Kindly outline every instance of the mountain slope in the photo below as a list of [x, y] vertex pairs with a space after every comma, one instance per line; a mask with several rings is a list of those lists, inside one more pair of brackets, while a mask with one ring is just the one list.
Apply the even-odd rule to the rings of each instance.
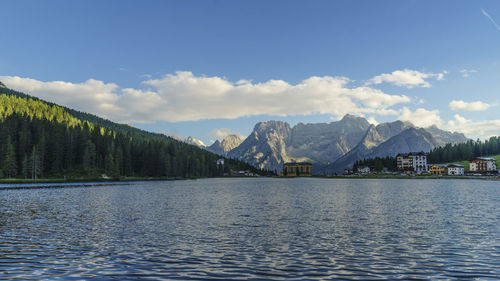
[[434, 148], [439, 146], [439, 142], [428, 132], [424, 129], [420, 128], [409, 127], [400, 133], [377, 145], [370, 148], [363, 147], [362, 143], [355, 149], [326, 168], [321, 172], [328, 174], [336, 173], [338, 174], [342, 173], [344, 169], [349, 168], [358, 160], [368, 159], [378, 157], [395, 156], [399, 153], [418, 152], [422, 151], [427, 152], [431, 151]]
[[450, 132], [439, 129], [436, 125], [432, 125], [432, 126], [425, 128], [426, 131], [432, 134], [435, 139], [439, 144], [439, 146], [443, 146], [447, 144], [452, 144], [463, 143], [469, 141], [469, 140], [464, 134], [456, 132]]
[[342, 171], [346, 168], [351, 168], [355, 161], [365, 159], [370, 154], [373, 149], [389, 139], [399, 134], [405, 130], [414, 126], [408, 122], [403, 122], [398, 120], [398, 121], [387, 123], [383, 123], [376, 126], [372, 125], [370, 127], [361, 141], [353, 149], [335, 161], [333, 165], [327, 168], [322, 172], [327, 173], [338, 173]]
[[316, 162], [332, 162], [334, 161], [349, 151], [362, 139], [370, 125], [364, 118], [356, 117], [352, 115], [345, 115], [341, 120], [329, 123], [311, 124], [304, 124], [300, 123], [292, 128], [291, 135], [287, 144], [286, 151], [289, 156], [295, 158], [308, 158]]
[[243, 161], [261, 169], [267, 169], [273, 171], [281, 171], [283, 163], [289, 161], [289, 158], [286, 153], [286, 143], [290, 137], [291, 129], [288, 123], [279, 121], [269, 121], [267, 122], [261, 122], [255, 125], [253, 132], [237, 147], [230, 151], [227, 155], [231, 158], [235, 158]]

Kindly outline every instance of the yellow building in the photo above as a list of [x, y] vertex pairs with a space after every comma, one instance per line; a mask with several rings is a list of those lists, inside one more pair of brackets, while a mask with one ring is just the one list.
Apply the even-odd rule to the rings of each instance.
[[312, 176], [312, 164], [307, 162], [291, 162], [289, 163], [285, 163], [283, 167], [283, 172], [281, 172], [280, 176], [288, 177], [307, 176]]
[[429, 173], [435, 175], [440, 175], [445, 174], [446, 169], [446, 165], [432, 164], [431, 164], [429, 168]]

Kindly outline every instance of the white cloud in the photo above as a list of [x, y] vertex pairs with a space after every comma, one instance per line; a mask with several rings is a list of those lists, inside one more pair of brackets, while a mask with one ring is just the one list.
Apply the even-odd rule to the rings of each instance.
[[404, 121], [409, 121], [416, 126], [421, 127], [428, 127], [434, 125], [440, 126], [442, 123], [439, 110], [427, 110], [423, 108], [419, 108], [412, 112], [409, 108], [405, 107], [401, 111], [401, 116], [397, 119]]
[[386, 73], [373, 77], [365, 84], [369, 85], [376, 84], [388, 83], [409, 88], [418, 87], [426, 87], [426, 88], [431, 86], [427, 80], [431, 78], [438, 80], [443, 80], [445, 74], [449, 73], [445, 70], [440, 73], [427, 73], [421, 72], [414, 70], [405, 69], [403, 70], [397, 70], [390, 73]]
[[464, 133], [468, 137], [484, 139], [488, 138], [492, 136], [500, 136], [500, 120], [493, 120], [473, 121], [465, 118], [455, 113], [454, 120], [448, 121], [447, 125], [447, 129]]
[[158, 121], [176, 122], [183, 121], [195, 121], [204, 119], [231, 118], [260, 115], [276, 115], [280, 116], [322, 114], [341, 116], [348, 113], [360, 115], [364, 114], [395, 115], [399, 112], [391, 107], [398, 104], [411, 102], [410, 98], [403, 95], [391, 95], [366, 86], [358, 87], [347, 87], [350, 80], [344, 77], [311, 77], [293, 85], [281, 80], [271, 80], [258, 84], [247, 80], [240, 80], [235, 83], [219, 77], [196, 76], [189, 72], [177, 72], [173, 74], [168, 74], [158, 79], [151, 79], [141, 82], [150, 89], [144, 90], [127, 88], [121, 89], [118, 85], [91, 79], [81, 83], [63, 82], [59, 81], [45, 82], [33, 79], [1, 75], [0, 79], [9, 87], [43, 99], [83, 111], [95, 114], [118, 122], [137, 123], [146, 123]]
[[469, 77], [471, 73], [476, 73], [479, 71], [472, 69], [462, 69], [463, 70], [460, 70], [461, 75], [462, 73], [462, 77], [467, 78]]
[[454, 100], [449, 103], [449, 107], [453, 110], [478, 111], [482, 111], [486, 110], [491, 107], [491, 105], [480, 101], [470, 102], [470, 103], [460, 100]]
[[230, 129], [226, 128], [220, 128], [212, 131], [212, 136], [213, 136], [220, 140], [223, 139], [229, 135], [236, 135], [241, 138], [243, 138], [243, 136], [241, 133], [232, 131]]

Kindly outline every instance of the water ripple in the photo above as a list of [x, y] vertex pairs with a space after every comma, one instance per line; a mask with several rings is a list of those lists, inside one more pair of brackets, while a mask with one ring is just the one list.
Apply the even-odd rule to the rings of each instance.
[[346, 180], [299, 179], [212, 179], [208, 180], [135, 183], [125, 185], [40, 189], [0, 189], [0, 280], [111, 280], [388, 280], [470, 279], [499, 280], [500, 274], [500, 191], [497, 183], [485, 181]]

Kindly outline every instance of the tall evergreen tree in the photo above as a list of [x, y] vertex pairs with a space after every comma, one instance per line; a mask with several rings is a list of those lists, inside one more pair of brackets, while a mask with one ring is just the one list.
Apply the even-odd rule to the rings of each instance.
[[15, 177], [17, 174], [17, 163], [15, 149], [10, 136], [8, 136], [7, 139], [6, 148], [6, 152], [3, 166], [6, 176], [9, 178]]

